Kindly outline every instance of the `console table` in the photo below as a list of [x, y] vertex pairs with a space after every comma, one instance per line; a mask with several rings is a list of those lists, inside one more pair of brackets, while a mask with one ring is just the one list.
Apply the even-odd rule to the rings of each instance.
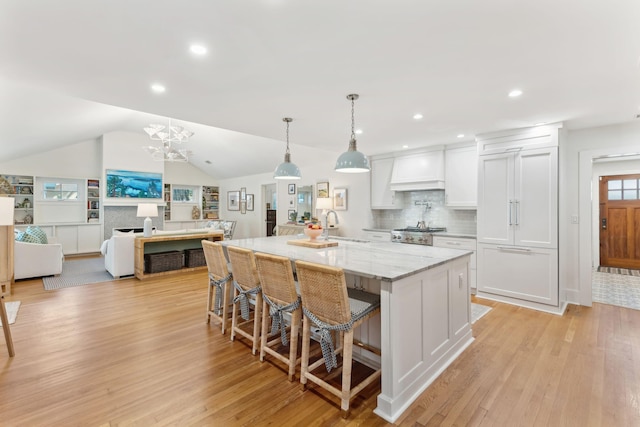
[[186, 249], [202, 248], [201, 240], [220, 241], [224, 239], [224, 233], [221, 229], [205, 233], [162, 234], [149, 237], [136, 237], [134, 245], [134, 265], [135, 277], [141, 280], [159, 276], [204, 269], [208, 266], [190, 267], [183, 267], [182, 269], [150, 273], [145, 272], [144, 263], [144, 258], [145, 254], [151, 254], [177, 250], [182, 251]]

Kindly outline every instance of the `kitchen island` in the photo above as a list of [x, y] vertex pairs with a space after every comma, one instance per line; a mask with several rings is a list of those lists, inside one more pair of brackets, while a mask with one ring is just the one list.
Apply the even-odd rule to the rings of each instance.
[[470, 321], [469, 264], [471, 251], [416, 245], [407, 245], [332, 237], [339, 245], [320, 249], [303, 247], [287, 244], [294, 236], [269, 237], [222, 241], [223, 246], [235, 246], [287, 257], [293, 261], [301, 260], [343, 268], [347, 276], [347, 286], [366, 290], [381, 295], [381, 313], [359, 328], [355, 335], [362, 341], [381, 350], [380, 357], [364, 349], [358, 349], [358, 357], [362, 362], [382, 365], [381, 392], [377, 399], [377, 407], [374, 412], [388, 422], [394, 422], [402, 413], [473, 340]]

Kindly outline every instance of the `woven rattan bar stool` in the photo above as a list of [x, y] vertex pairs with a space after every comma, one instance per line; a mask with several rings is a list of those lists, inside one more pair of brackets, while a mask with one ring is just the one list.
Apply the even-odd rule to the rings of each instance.
[[[301, 302], [295, 284], [291, 262], [289, 258], [261, 253], [255, 253], [256, 262], [261, 284], [263, 301], [261, 343], [260, 348], [260, 360], [264, 362], [265, 354], [268, 354], [288, 365], [288, 376], [290, 382], [294, 380], [296, 367], [300, 360], [297, 356], [299, 331], [302, 317]], [[290, 338], [287, 337], [285, 318], [285, 313], [290, 314]], [[279, 349], [290, 347], [287, 355], [280, 354]], [[271, 334], [268, 333], [269, 318], [271, 321]]]
[[[235, 340], [236, 333], [252, 341], [252, 354], [256, 354], [260, 344], [260, 334], [262, 299], [261, 287], [254, 255], [252, 250], [232, 246], [228, 246], [227, 251], [232, 268], [234, 292], [232, 316], [231, 341]], [[246, 327], [252, 326], [252, 332], [247, 332]]]
[[[380, 368], [375, 370], [354, 387], [350, 386], [353, 362], [352, 357], [353, 353], [354, 329], [367, 319], [379, 313], [380, 309], [380, 297], [376, 295], [346, 287], [344, 271], [338, 268], [301, 261], [296, 261], [297, 278], [299, 282], [304, 316], [301, 369], [301, 382], [306, 389], [308, 379], [341, 399], [341, 407], [343, 418], [349, 416], [350, 400], [367, 386], [377, 380], [381, 374]], [[341, 388], [329, 384], [328, 379], [312, 373], [324, 364], [327, 372], [338, 368], [337, 353], [342, 355]], [[309, 365], [309, 354], [311, 334], [311, 322], [319, 328], [322, 351], [322, 358]], [[339, 346], [334, 349], [332, 331], [342, 336]]]
[[207, 240], [202, 240], [202, 246], [208, 270], [209, 284], [207, 307], [207, 323], [209, 323], [212, 317], [221, 323], [221, 332], [224, 334], [228, 325], [230, 310], [229, 312], [232, 287], [232, 275], [229, 271], [223, 248], [221, 244]]

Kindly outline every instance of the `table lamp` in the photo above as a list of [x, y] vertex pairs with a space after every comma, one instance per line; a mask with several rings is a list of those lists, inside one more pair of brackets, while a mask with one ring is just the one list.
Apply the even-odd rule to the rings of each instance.
[[151, 217], [157, 217], [158, 213], [157, 204], [153, 203], [139, 203], [137, 207], [137, 217], [146, 217], [144, 221], [143, 232], [143, 237], [151, 237], [152, 233], [152, 222]]

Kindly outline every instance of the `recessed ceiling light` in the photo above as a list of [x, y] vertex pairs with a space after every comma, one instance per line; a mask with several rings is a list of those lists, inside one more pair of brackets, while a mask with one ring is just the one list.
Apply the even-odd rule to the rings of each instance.
[[464, 138], [465, 135], [463, 134], [459, 134], [458, 133], [457, 138]]
[[522, 91], [518, 89], [515, 89], [510, 92], [509, 92], [508, 96], [513, 98], [521, 96], [523, 92]]
[[190, 46], [190, 50], [193, 54], [198, 55], [204, 55], [207, 53], [207, 49], [205, 46], [197, 44], [194, 44]]
[[423, 115], [419, 113], [415, 113], [413, 117], [415, 120], [419, 120], [423, 118]]
[[548, 124], [545, 122], [540, 122], [538, 123], [537, 123], [533, 126], [540, 126]]
[[407, 145], [403, 145], [402, 148], [405, 149], [409, 148], [409, 146]]
[[363, 133], [362, 129], [357, 129], [356, 131], [355, 129], [355, 134], [359, 134], [358, 135]]
[[151, 88], [152, 90], [153, 91], [157, 93], [164, 93], [166, 90], [165, 86], [164, 86], [160, 84], [152, 84]]

